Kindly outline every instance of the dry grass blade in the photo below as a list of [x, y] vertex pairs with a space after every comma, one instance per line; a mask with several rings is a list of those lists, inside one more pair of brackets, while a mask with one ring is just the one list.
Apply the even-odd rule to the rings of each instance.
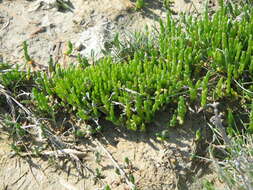
[[[69, 155], [74, 155], [78, 157], [78, 158], [82, 158], [87, 154], [88, 150], [87, 150], [84, 152], [79, 151], [72, 149], [60, 149], [62, 150], [48, 151], [43, 151], [39, 153], [39, 155], [44, 156], [52, 156], [61, 157], [65, 157]], [[25, 156], [37, 156], [37, 154], [35, 153], [29, 152], [31, 153], [20, 153], [20, 156], [24, 157]]]
[[214, 113], [215, 115], [210, 119], [211, 123], [212, 123], [220, 130], [222, 138], [224, 139], [225, 143], [227, 146], [231, 145], [231, 143], [227, 135], [224, 127], [222, 123], [222, 120], [219, 114], [218, 107], [219, 103], [217, 102], [212, 103], [214, 104], [209, 104], [209, 106], [210, 106], [214, 109]]
[[8, 19], [8, 20], [4, 26], [0, 29], [0, 32], [7, 28], [8, 27], [10, 23], [10, 19]]
[[8, 105], [10, 106], [12, 115], [14, 120], [15, 120], [16, 117], [15, 112], [15, 108], [13, 102], [19, 106], [28, 116], [33, 122], [34, 124], [35, 122], [34, 128], [35, 128], [37, 132], [37, 136], [39, 137], [40, 141], [42, 141], [42, 132], [40, 123], [29, 109], [24, 106], [13, 97], [11, 96], [11, 92], [7, 91], [4, 86], [0, 84], [0, 95], [2, 94], [6, 97]]
[[12, 97], [10, 96], [8, 91], [6, 90], [5, 90], [4, 86], [0, 84], [0, 94], [4, 95], [6, 98], [7, 102], [11, 109], [11, 112], [14, 119], [15, 117], [15, 109], [13, 104], [11, 100], [12, 100]]
[[234, 79], [234, 82], [243, 90], [248, 93], [253, 95], [253, 92], [249, 90], [244, 88], [238, 81]]

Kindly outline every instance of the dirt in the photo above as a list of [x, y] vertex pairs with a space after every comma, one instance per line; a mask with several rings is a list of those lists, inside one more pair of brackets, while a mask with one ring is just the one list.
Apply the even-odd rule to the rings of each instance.
[[[146, 133], [140, 133], [114, 127], [111, 123], [105, 122], [103, 124], [104, 128], [103, 135], [97, 137], [99, 144], [93, 140], [82, 138], [76, 140], [76, 144], [80, 150], [89, 150], [81, 160], [82, 165], [85, 167], [83, 176], [81, 177], [71, 159], [56, 159], [25, 157], [21, 158], [18, 156], [10, 157], [12, 151], [10, 147], [11, 140], [7, 140], [7, 135], [0, 133], [1, 138], [0, 143], [1, 150], [0, 171], [0, 186], [4, 189], [61, 189], [85, 189], [89, 190], [98, 189], [102, 189], [107, 183], [114, 190], [125, 190], [130, 189], [124, 178], [115, 173], [115, 164], [107, 153], [111, 154], [117, 163], [125, 172], [128, 175], [133, 174], [138, 189], [145, 190], [172, 190], [176, 189], [187, 190], [203, 189], [203, 183], [207, 180], [215, 184], [220, 187], [224, 186], [219, 182], [214, 168], [209, 162], [199, 159], [191, 159], [192, 155], [205, 156], [205, 149], [200, 142], [199, 146], [194, 142], [196, 130], [200, 128], [205, 139], [205, 133], [207, 126], [204, 118], [193, 116], [189, 116], [190, 120], [186, 121], [184, 125], [178, 128], [173, 129], [169, 129], [168, 138], [166, 141], [158, 141], [155, 135], [158, 132], [167, 129], [166, 125], [168, 113], [159, 113], [155, 123], [150, 125]], [[94, 175], [98, 168], [102, 177], [95, 179]], [[130, 165], [125, 162], [126, 158], [130, 160]], [[106, 153], [103, 147], [108, 151]]]
[[[9, 61], [13, 63], [20, 63], [24, 62], [23, 56], [22, 45], [23, 41], [27, 41], [29, 45], [29, 52], [32, 58], [39, 64], [47, 64], [50, 55], [54, 56], [56, 60], [60, 59], [59, 62], [63, 62], [62, 58], [68, 41], [72, 42], [76, 48], [76, 53], [80, 53], [85, 56], [90, 57], [92, 49], [96, 58], [103, 56], [101, 51], [105, 42], [111, 39], [117, 31], [122, 35], [137, 30], [143, 30], [145, 25], [153, 26], [160, 18], [165, 19], [167, 10], [163, 7], [162, 1], [156, 0], [147, 0], [144, 10], [140, 11], [134, 11], [135, 4], [129, 0], [71, 0], [72, 8], [65, 11], [59, 11], [55, 5], [55, 0], [33, 0], [35, 1], [21, 0], [17, 1], [13, 0], [5, 0], [0, 2], [0, 55], [4, 61]], [[176, 14], [181, 11], [189, 11], [202, 10], [203, 4], [195, 0], [191, 1], [181, 0], [177, 0], [172, 7]]]
[[[25, 39], [28, 43], [30, 56], [39, 64], [46, 65], [51, 54], [57, 62], [68, 64], [65, 55], [67, 41], [71, 41], [75, 48], [74, 54], [80, 53], [89, 58], [94, 54], [97, 58], [103, 56], [102, 52], [105, 42], [112, 39], [117, 32], [122, 36], [137, 30], [142, 31], [146, 25], [152, 26], [157, 24], [159, 19], [166, 17], [166, 10], [160, 0], [147, 0], [144, 10], [135, 12], [134, 2], [127, 0], [71, 0], [72, 7], [65, 11], [58, 10], [54, 5], [55, 0], [36, 0], [32, 1], [18, 0], [0, 0], [0, 61], [15, 63], [24, 63], [22, 44]], [[110, 152], [120, 166], [127, 173], [132, 174], [139, 189], [148, 190], [191, 189], [202, 189], [202, 183], [205, 178], [222, 187], [216, 175], [208, 163], [202, 162], [195, 163], [191, 159], [191, 153], [194, 153], [194, 144], [195, 132], [197, 128], [203, 128], [203, 120], [190, 118], [184, 127], [170, 131], [169, 140], [165, 142], [157, 141], [154, 134], [160, 130], [165, 128], [163, 122], [154, 124], [147, 133], [135, 133], [121, 129], [117, 130], [109, 124], [104, 132], [104, 137], [98, 138], [106, 150]], [[112, 161], [98, 144], [87, 140], [80, 140], [78, 145], [86, 150], [90, 150], [82, 160], [82, 164], [91, 170], [84, 171], [84, 177], [80, 178], [78, 173], [74, 168], [71, 161], [62, 160], [58, 161], [27, 157], [23, 158], [17, 157], [10, 157], [11, 150], [10, 146], [11, 140], [0, 130], [0, 189], [72, 189], [102, 189], [107, 183], [114, 190], [122, 190], [129, 189], [123, 178], [119, 177], [115, 172], [115, 166]], [[205, 3], [195, 0], [176, 0], [172, 7], [176, 16], [182, 11], [189, 11], [202, 12]], [[98, 168], [105, 178], [95, 180], [92, 174]], [[132, 164], [126, 166], [124, 160], [127, 156]], [[95, 155], [101, 155], [101, 161], [97, 164]], [[166, 119], [166, 115], [161, 116]]]

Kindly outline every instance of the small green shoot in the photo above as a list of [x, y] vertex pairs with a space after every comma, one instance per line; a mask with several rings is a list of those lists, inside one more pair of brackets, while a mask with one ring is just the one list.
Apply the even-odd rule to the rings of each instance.
[[130, 164], [130, 161], [128, 157], [125, 157], [124, 160], [127, 166], [131, 165]]
[[178, 107], [177, 112], [178, 112], [177, 119], [178, 120], [180, 125], [182, 125], [184, 123], [185, 115], [187, 111], [186, 104], [183, 96], [180, 96], [179, 99]]
[[67, 50], [64, 54], [68, 56], [70, 56], [72, 54], [73, 50], [73, 44], [70, 42], [72, 41], [68, 41], [67, 45], [68, 49]]
[[117, 168], [115, 168], [115, 173], [120, 176], [121, 175], [119, 169]]
[[194, 140], [195, 142], [199, 142], [202, 138], [201, 131], [202, 130], [198, 129], [195, 134], [195, 139]]
[[232, 110], [230, 108], [228, 109], [227, 120], [227, 126], [228, 124], [227, 129], [227, 133], [231, 136], [233, 136], [235, 132], [235, 128], [236, 126], [235, 121]]
[[208, 181], [209, 180], [204, 180], [203, 185], [203, 190], [215, 190], [214, 184], [213, 183]]
[[80, 52], [77, 57], [78, 62], [80, 67], [83, 69], [84, 69], [89, 66], [89, 63], [87, 58], [83, 56], [81, 56]]
[[67, 11], [71, 11], [72, 13], [73, 6], [70, 0], [57, 0], [56, 2], [56, 6], [59, 11], [63, 12]]
[[76, 130], [75, 132], [75, 136], [80, 138], [85, 136], [85, 134], [86, 134], [84, 130], [78, 129], [80, 130]]
[[160, 141], [165, 141], [169, 139], [169, 131], [168, 130], [164, 130], [161, 132], [159, 132], [154, 135], [156, 135], [156, 139]]
[[164, 8], [170, 11], [171, 11], [171, 8], [173, 4], [173, 1], [171, 0], [163, 0], [163, 4]]
[[136, 3], [136, 10], [140, 10], [144, 8], [145, 4], [145, 1], [143, 0], [137, 0]]
[[30, 56], [29, 57], [28, 48], [27, 41], [24, 41], [23, 44], [24, 57], [26, 62], [27, 63], [31, 61], [32, 60]]
[[106, 185], [103, 190], [111, 190], [110, 186], [108, 185]]
[[106, 177], [102, 175], [101, 171], [97, 168], [96, 167], [95, 172], [96, 179], [103, 179]]
[[132, 173], [131, 175], [130, 173], [129, 178], [132, 184], [135, 184], [135, 179]]
[[102, 157], [101, 159], [101, 154], [100, 153], [96, 151], [95, 154], [95, 159], [96, 163], [100, 164], [102, 160], [101, 161]]
[[168, 123], [168, 126], [171, 127], [176, 127], [178, 123], [177, 116], [178, 115], [174, 113], [171, 119]]
[[20, 155], [21, 151], [22, 151], [21, 147], [17, 146], [16, 145], [12, 143], [11, 145], [11, 149], [16, 153], [14, 154]]
[[53, 73], [56, 72], [56, 64], [53, 59], [52, 55], [51, 54], [48, 62], [48, 69], [49, 73]]

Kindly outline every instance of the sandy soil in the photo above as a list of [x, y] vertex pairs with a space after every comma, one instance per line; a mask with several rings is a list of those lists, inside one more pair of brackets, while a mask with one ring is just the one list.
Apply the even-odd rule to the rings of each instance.
[[[12, 142], [6, 138], [7, 136], [0, 132], [0, 153], [1, 157], [0, 162], [0, 186], [4, 189], [21, 189], [25, 190], [34, 189], [68, 189], [66, 190], [81, 189], [89, 190], [98, 189], [102, 189], [107, 183], [114, 190], [126, 190], [130, 189], [123, 177], [116, 174], [115, 169], [115, 165], [112, 160], [104, 150], [103, 147], [112, 155], [120, 167], [124, 170], [127, 175], [133, 174], [138, 189], [145, 190], [172, 190], [176, 189], [181, 190], [190, 190], [203, 189], [203, 181], [208, 180], [221, 187], [223, 186], [218, 180], [212, 165], [204, 160], [199, 160], [191, 159], [191, 155], [197, 154], [203, 156], [205, 148], [200, 144], [197, 145], [194, 141], [196, 130], [201, 129], [204, 135], [208, 136], [207, 127], [204, 120], [199, 117], [193, 116], [189, 116], [190, 120], [186, 121], [185, 125], [180, 128], [169, 130], [168, 140], [163, 142], [156, 140], [155, 133], [165, 129], [167, 120], [168, 113], [160, 113], [156, 123], [151, 125], [147, 133], [138, 133], [114, 128], [110, 123], [104, 122], [104, 128], [103, 137], [98, 137], [99, 144], [94, 141], [82, 138], [75, 142], [79, 149], [88, 151], [80, 161], [85, 168], [83, 177], [78, 173], [70, 159], [42, 159], [29, 157], [10, 157], [11, 150], [9, 144]], [[99, 179], [94, 177], [95, 169], [99, 169], [103, 177]], [[126, 156], [130, 161], [130, 165], [126, 164], [125, 160]]]
[[[50, 54], [61, 63], [66, 46], [69, 40], [76, 46], [75, 52], [90, 57], [92, 49], [97, 57], [101, 56], [104, 43], [112, 38], [116, 32], [124, 35], [135, 30], [142, 30], [145, 25], [156, 25], [158, 18], [166, 18], [166, 11], [159, 0], [148, 0], [144, 11], [134, 11], [134, 2], [127, 0], [71, 0], [73, 7], [68, 11], [61, 12], [53, 4], [54, 0], [36, 0], [32, 1], [18, 0], [0, 0], [0, 59], [14, 63], [24, 62], [22, 47], [22, 41], [27, 40], [31, 57], [40, 64], [47, 64]], [[155, 126], [151, 126], [152, 130], [143, 134], [114, 129], [109, 123], [104, 135], [98, 139], [102, 144], [113, 156], [118, 163], [128, 174], [132, 173], [139, 188], [144, 190], [195, 189], [202, 189], [201, 182], [206, 178], [210, 181], [218, 183], [215, 175], [207, 163], [195, 163], [190, 159], [191, 153], [195, 153], [194, 140], [196, 128], [203, 128], [203, 120], [191, 118], [182, 128], [170, 131], [168, 142], [155, 141], [154, 133], [164, 128], [163, 121], [167, 118], [166, 114], [161, 117], [162, 121]], [[78, 177], [78, 173], [74, 168], [71, 161], [50, 161], [31, 157], [22, 158], [16, 157], [10, 158], [10, 141], [4, 133], [0, 132], [0, 189], [21, 189], [25, 190], [34, 189], [66, 189], [70, 190], [79, 189], [102, 189], [106, 183], [114, 190], [124, 190], [129, 189], [125, 181], [116, 174], [114, 165], [107, 155], [99, 145], [87, 140], [80, 140], [77, 145], [89, 151], [81, 162], [91, 170], [86, 171], [83, 178]], [[202, 11], [203, 3], [196, 0], [175, 0], [173, 10], [177, 13], [181, 11]], [[97, 167], [105, 178], [96, 181], [92, 176], [92, 172], [96, 172]], [[130, 166], [125, 166], [124, 157], [128, 157], [131, 162]], [[101, 155], [101, 161], [97, 164], [95, 155]]]
[[[25, 0], [5, 0], [0, 3], [0, 55], [5, 61], [18, 62], [23, 62], [22, 41], [27, 40], [31, 55], [35, 61], [41, 64], [47, 64], [50, 55], [54, 55], [56, 59], [60, 58], [65, 50], [66, 43], [70, 40], [82, 55], [89, 57], [92, 49], [97, 57], [101, 56], [101, 50], [104, 46], [105, 42], [113, 37], [115, 32], [119, 32], [123, 35], [134, 30], [143, 30], [145, 25], [154, 25], [158, 19], [166, 17], [166, 10], [163, 6], [162, 1], [156, 0], [147, 0], [144, 11], [134, 11], [134, 3], [129, 0], [72, 0], [72, 8], [63, 12], [59, 11], [54, 4], [55, 0], [35, 0], [31, 1]], [[200, 10], [204, 6], [197, 0], [176, 0], [173, 6], [176, 13], [182, 11], [193, 11], [196, 9]]]

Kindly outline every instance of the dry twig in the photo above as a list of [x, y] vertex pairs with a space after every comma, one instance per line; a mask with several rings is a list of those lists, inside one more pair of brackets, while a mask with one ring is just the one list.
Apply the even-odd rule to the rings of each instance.
[[[39, 155], [44, 156], [52, 156], [61, 157], [65, 157], [72, 154], [78, 157], [78, 158], [82, 158], [87, 154], [88, 150], [87, 150], [84, 152], [79, 151], [72, 149], [61, 149], [63, 150], [47, 151], [43, 151], [39, 153]], [[29, 153], [20, 153], [20, 156], [24, 157], [27, 156], [37, 156], [38, 154], [31, 152]]]
[[10, 19], [8, 19], [8, 20], [4, 26], [0, 29], [0, 33], [2, 31], [9, 26], [10, 22]]

